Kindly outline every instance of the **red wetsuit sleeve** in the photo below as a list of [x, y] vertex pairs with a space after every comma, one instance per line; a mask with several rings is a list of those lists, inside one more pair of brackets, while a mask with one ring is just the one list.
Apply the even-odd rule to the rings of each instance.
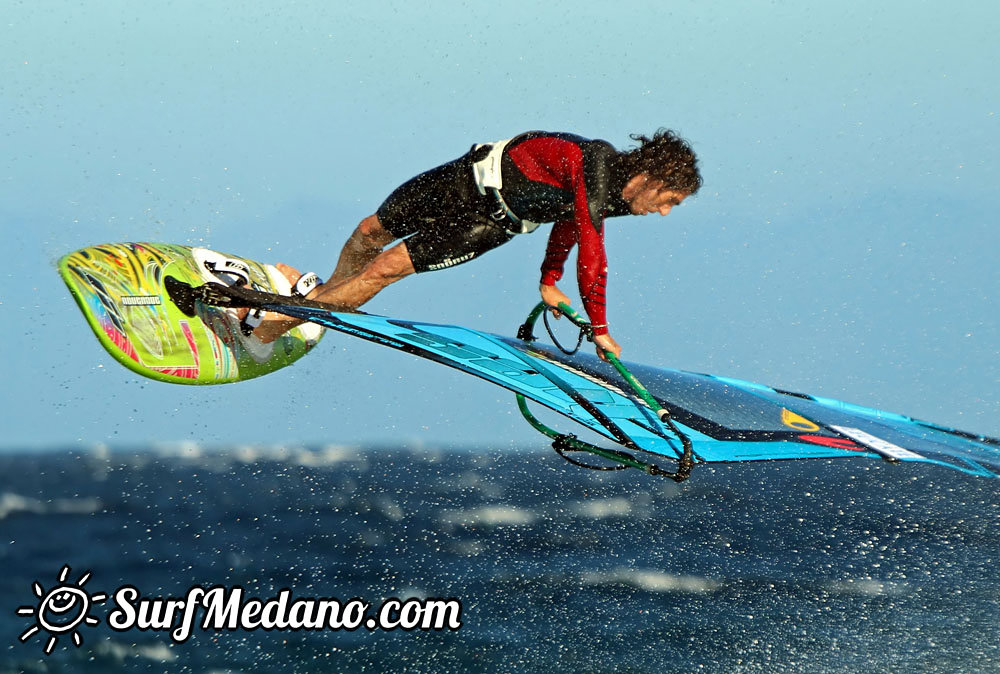
[[603, 236], [603, 227], [600, 231], [588, 223], [580, 228], [577, 221], [565, 220], [555, 223], [549, 238], [545, 257], [543, 261], [541, 281], [542, 285], [553, 285], [562, 278], [565, 262], [574, 244], [579, 241], [580, 247], [577, 263], [577, 275], [580, 295], [586, 312], [594, 326], [595, 335], [607, 334], [606, 301], [607, 264]]
[[578, 152], [573, 155], [571, 178], [574, 206], [574, 220], [579, 245], [577, 261], [577, 275], [579, 291], [584, 308], [592, 323], [595, 335], [607, 334], [606, 303], [607, 264], [604, 240], [604, 230], [603, 213], [591, 207], [582, 153]]
[[603, 234], [603, 227], [599, 230], [588, 222], [579, 226], [579, 247], [577, 265], [577, 274], [580, 294], [585, 309], [594, 327], [594, 335], [608, 334], [606, 314], [606, 297], [607, 265]]
[[577, 243], [576, 228], [575, 223], [571, 220], [562, 220], [555, 223], [550, 234], [545, 255], [541, 269], [541, 285], [553, 285], [562, 278], [565, 262], [573, 246]]
[[567, 192], [572, 201], [572, 219], [557, 220], [549, 239], [545, 259], [542, 265], [542, 285], [552, 285], [562, 277], [564, 264], [573, 245], [578, 243], [577, 277], [580, 295], [584, 308], [592, 323], [596, 335], [607, 334], [605, 293], [607, 276], [607, 264], [604, 243], [603, 205], [606, 200], [606, 188], [607, 163], [598, 159], [587, 160], [579, 143], [551, 136], [526, 140], [509, 149], [509, 155], [526, 178], [556, 187]]

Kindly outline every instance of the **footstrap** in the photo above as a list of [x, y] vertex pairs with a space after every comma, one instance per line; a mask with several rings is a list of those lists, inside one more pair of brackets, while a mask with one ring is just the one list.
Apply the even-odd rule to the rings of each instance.
[[[250, 269], [247, 264], [235, 259], [220, 257], [216, 259], [207, 259], [202, 263], [208, 271], [221, 281], [231, 287], [251, 287], [250, 278]], [[240, 322], [239, 329], [244, 336], [248, 336], [263, 322], [264, 310], [258, 309], [250, 309], [246, 316]]]
[[242, 320], [239, 327], [241, 332], [244, 336], [249, 336], [253, 333], [254, 329], [260, 325], [263, 321], [264, 311], [259, 308], [251, 308], [244, 318]]
[[[293, 286], [291, 290], [291, 296], [305, 298], [310, 291], [322, 283], [318, 275], [313, 272], [308, 272], [300, 277]], [[263, 322], [264, 310], [260, 308], [251, 308], [240, 324], [240, 331], [246, 336], [251, 335], [256, 327], [257, 327]]]
[[299, 277], [292, 289], [292, 294], [304, 298], [316, 287], [322, 284], [320, 277], [315, 272], [308, 272]]
[[204, 261], [204, 265], [207, 270], [218, 277], [229, 286], [250, 286], [250, 269], [248, 265], [238, 260], [226, 258], [221, 258], [214, 260], [208, 259]]

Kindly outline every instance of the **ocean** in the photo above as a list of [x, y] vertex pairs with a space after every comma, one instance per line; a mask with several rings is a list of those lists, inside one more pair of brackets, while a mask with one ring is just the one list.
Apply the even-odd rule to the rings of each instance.
[[[0, 598], [0, 672], [179, 672], [205, 674], [248, 672], [1000, 672], [1000, 493], [997, 482], [927, 465], [891, 465], [869, 460], [779, 462], [698, 467], [683, 485], [630, 470], [599, 473], [571, 466], [549, 450], [352, 448], [202, 448], [187, 446], [10, 453], [0, 456]], [[388, 599], [457, 600], [461, 618], [445, 629], [335, 629], [193, 628], [189, 639], [176, 640], [167, 625], [113, 629], [110, 622], [116, 590], [130, 585], [145, 599], [183, 598], [194, 587], [267, 599], [287, 590], [296, 599], [358, 599], [375, 608]], [[73, 625], [46, 618], [43, 595], [64, 584], [79, 588], [92, 623]]]

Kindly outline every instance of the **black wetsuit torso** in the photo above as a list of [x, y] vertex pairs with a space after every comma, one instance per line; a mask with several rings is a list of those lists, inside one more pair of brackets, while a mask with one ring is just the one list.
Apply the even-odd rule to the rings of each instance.
[[[579, 245], [577, 275], [584, 307], [600, 335], [606, 331], [605, 306], [606, 263], [603, 218], [632, 213], [620, 193], [628, 179], [619, 168], [619, 153], [607, 141], [586, 139], [576, 135], [534, 131], [514, 137], [506, 146], [501, 160], [502, 198], [519, 220], [554, 223], [542, 269], [541, 283], [551, 285], [561, 278], [563, 266], [573, 245]], [[520, 227], [503, 216], [497, 219], [497, 200], [492, 193], [481, 194], [473, 177], [473, 163], [487, 155], [490, 146], [484, 146], [416, 177], [395, 190], [377, 211], [381, 223], [391, 234], [404, 239], [416, 271], [428, 271], [461, 264], [510, 240]]]

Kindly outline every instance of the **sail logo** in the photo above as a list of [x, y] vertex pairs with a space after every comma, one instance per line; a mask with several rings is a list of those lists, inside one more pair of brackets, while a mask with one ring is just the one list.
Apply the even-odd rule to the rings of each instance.
[[476, 255], [476, 253], [468, 253], [461, 256], [453, 258], [448, 258], [439, 263], [427, 265], [427, 270], [438, 270], [458, 265], [473, 259]]
[[158, 295], [132, 295], [128, 296], [121, 296], [120, 301], [123, 306], [153, 306], [162, 304], [162, 298]]

